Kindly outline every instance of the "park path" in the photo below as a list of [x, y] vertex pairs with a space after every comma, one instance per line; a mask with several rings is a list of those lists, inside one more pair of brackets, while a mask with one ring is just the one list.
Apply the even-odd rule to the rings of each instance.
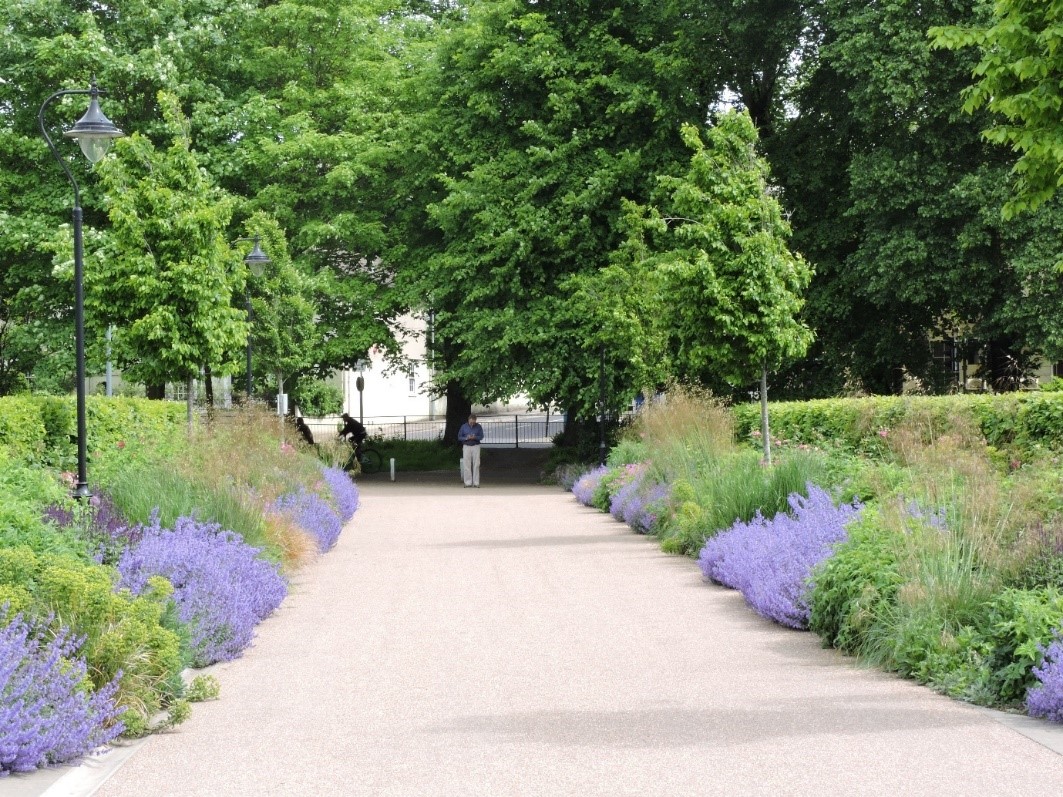
[[820, 649], [814, 636], [782, 629], [751, 614], [737, 594], [702, 582], [694, 561], [661, 554], [654, 541], [634, 535], [607, 516], [582, 507], [557, 488], [492, 483], [486, 471], [482, 490], [465, 490], [457, 483], [372, 482], [362, 485], [362, 505], [334, 551], [304, 569], [280, 612], [261, 626], [255, 645], [241, 660], [212, 668], [222, 683], [222, 700], [195, 706], [192, 718], [175, 732], [152, 737], [96, 792], [101, 797], [260, 795], [560, 796], [629, 795], [1031, 795], [1063, 792], [1063, 757], [976, 710]]

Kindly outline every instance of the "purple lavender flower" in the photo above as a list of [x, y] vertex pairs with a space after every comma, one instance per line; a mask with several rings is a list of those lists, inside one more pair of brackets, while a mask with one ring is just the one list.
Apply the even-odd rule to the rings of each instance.
[[1028, 691], [1026, 701], [1027, 710], [1031, 716], [1044, 718], [1054, 722], [1063, 722], [1063, 629], [1060, 629], [1055, 640], [1044, 651], [1044, 657], [1040, 665], [1033, 668], [1033, 672], [1039, 683]]
[[626, 523], [639, 533], [650, 533], [654, 528], [659, 514], [665, 506], [671, 488], [667, 485], [649, 482], [649, 469], [646, 464], [626, 466], [622, 485], [611, 498], [610, 511], [615, 518]]
[[808, 499], [794, 493], [788, 499], [791, 510], [789, 514], [779, 513], [769, 521], [758, 513], [749, 523], [737, 522], [729, 529], [708, 540], [699, 555], [699, 563], [706, 578], [741, 591], [749, 604], [760, 614], [788, 627], [803, 629], [808, 627], [809, 609], [806, 597], [809, 576], [815, 567], [829, 556], [837, 544], [847, 539], [846, 524], [863, 509], [858, 505], [835, 506], [829, 495], [821, 489], [810, 484]]
[[86, 689], [86, 663], [75, 655], [82, 641], [71, 636], [69, 630], [62, 628], [44, 644], [41, 640], [46, 634], [44, 627], [29, 623], [18, 614], [0, 630], [0, 776], [75, 760], [114, 740], [124, 729], [114, 700], [118, 685], [118, 678], [95, 693]]
[[275, 509], [289, 514], [298, 525], [313, 536], [322, 552], [329, 550], [334, 546], [342, 530], [342, 523], [339, 515], [330, 507], [326, 501], [316, 494], [303, 489], [297, 493], [293, 493], [280, 497], [275, 504]]
[[585, 474], [576, 481], [572, 488], [572, 492], [577, 501], [586, 506], [591, 506], [594, 493], [601, 480], [609, 470], [608, 466], [600, 466]]
[[79, 506], [77, 512], [55, 505], [47, 507], [43, 513], [43, 518], [61, 528], [75, 528], [92, 544], [95, 559], [99, 562], [113, 563], [125, 548], [137, 541], [141, 532], [141, 527], [127, 521], [117, 508], [108, 494], [97, 489], [87, 506]]
[[189, 625], [193, 663], [198, 666], [236, 658], [251, 642], [254, 626], [274, 611], [286, 595], [287, 587], [277, 564], [259, 558], [261, 550], [250, 546], [237, 534], [222, 529], [219, 524], [199, 521], [190, 517], [179, 517], [171, 530], [161, 528], [156, 512], [150, 524], [142, 530], [142, 538], [123, 553], [117, 565], [121, 577], [120, 584], [138, 595], [143, 593], [151, 576], [162, 576], [172, 582], [179, 620]]
[[352, 518], [359, 506], [359, 492], [354, 482], [346, 472], [339, 468], [323, 467], [323, 477], [330, 490], [332, 499], [341, 521], [344, 524]]

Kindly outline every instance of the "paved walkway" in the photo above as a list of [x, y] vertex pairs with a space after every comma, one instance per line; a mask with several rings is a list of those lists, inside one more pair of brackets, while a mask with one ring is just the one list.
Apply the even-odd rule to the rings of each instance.
[[662, 555], [656, 545], [553, 488], [492, 483], [486, 470], [482, 490], [464, 490], [454, 475], [442, 484], [376, 481], [363, 485], [363, 505], [334, 551], [304, 570], [280, 613], [262, 625], [255, 645], [242, 659], [213, 669], [222, 683], [222, 700], [196, 706], [192, 718], [176, 732], [149, 738], [97, 793], [101, 797], [260, 795], [560, 796], [629, 795], [1033, 795], [1063, 791], [1063, 757], [985, 714], [821, 649], [815, 637], [777, 627], [751, 613], [736, 593], [703, 583], [694, 561]]

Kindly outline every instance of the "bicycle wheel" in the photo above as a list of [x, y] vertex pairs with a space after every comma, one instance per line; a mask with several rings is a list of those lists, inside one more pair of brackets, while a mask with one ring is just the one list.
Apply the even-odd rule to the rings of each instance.
[[381, 454], [374, 449], [366, 448], [362, 453], [360, 462], [362, 472], [366, 474], [376, 473], [381, 469], [383, 462]]

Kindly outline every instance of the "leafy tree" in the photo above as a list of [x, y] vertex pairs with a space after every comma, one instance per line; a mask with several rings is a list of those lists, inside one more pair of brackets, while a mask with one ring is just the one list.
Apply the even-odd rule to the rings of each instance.
[[117, 157], [100, 164], [100, 175], [107, 192], [107, 204], [112, 227], [107, 237], [105, 256], [95, 260], [86, 280], [87, 303], [101, 323], [115, 325], [114, 351], [116, 362], [134, 379], [152, 385], [195, 378], [202, 367], [221, 363], [246, 340], [247, 326], [243, 311], [233, 306], [233, 294], [241, 284], [226, 237], [234, 200], [211, 183], [191, 149], [185, 120], [173, 96], [160, 95], [160, 104], [174, 140], [166, 150], [159, 152], [139, 133], [117, 143]]
[[706, 132], [707, 144], [698, 128], [686, 125], [682, 137], [693, 152], [688, 172], [680, 177], [662, 177], [660, 206], [650, 211], [645, 225], [654, 232], [655, 259], [661, 274], [664, 311], [677, 373], [681, 379], [730, 384], [732, 388], [748, 385], [765, 369], [772, 371], [805, 354], [813, 335], [798, 317], [803, 304], [802, 294], [812, 276], [811, 267], [786, 247], [790, 230], [769, 184], [767, 163], [756, 153], [757, 133], [747, 112], [731, 112], [721, 115]]
[[930, 341], [962, 333], [1012, 355], [1050, 345], [1037, 318], [1060, 318], [1058, 293], [1031, 289], [1043, 281], [1044, 228], [1055, 226], [1052, 216], [1006, 225], [1000, 215], [1009, 163], [1006, 154], [982, 141], [979, 132], [986, 120], [963, 115], [958, 98], [975, 63], [969, 55], [931, 49], [926, 33], [930, 24], [973, 20], [973, 4], [941, 0], [917, 5], [896, 0], [856, 8], [845, 0], [828, 0], [816, 7], [822, 38], [796, 100], [799, 113], [766, 142], [788, 206], [793, 209], [794, 246], [816, 264], [817, 273], [809, 292], [806, 320], [820, 335], [811, 361], [788, 376], [797, 393], [823, 394], [844, 386], [882, 393], [900, 391], [906, 376], [920, 377], [931, 390], [938, 384]]
[[[622, 227], [624, 200], [647, 201], [656, 174], [683, 157], [676, 123], [701, 120], [710, 98], [690, 89], [693, 66], [676, 61], [675, 31], [681, 20], [679, 5], [638, 2], [566, 3], [500, 0], [468, 4], [466, 19], [446, 28], [434, 42], [434, 57], [408, 88], [412, 123], [401, 129], [409, 146], [399, 146], [433, 180], [416, 183], [404, 194], [425, 203], [427, 228], [403, 242], [404, 267], [398, 276], [400, 286], [434, 312], [437, 345], [435, 367], [442, 384], [459, 386], [472, 399], [485, 402], [525, 391], [535, 403], [560, 403], [573, 417], [593, 415], [597, 404], [601, 349], [604, 342], [610, 401], [619, 404], [639, 389], [656, 345], [648, 326], [646, 339], [633, 308], [646, 285], [640, 273], [620, 267], [615, 254], [627, 237]], [[403, 235], [420, 219], [409, 213], [400, 229]]]
[[1060, 25], [1063, 21], [1063, 4], [1057, 0], [994, 0], [989, 19], [965, 20], [963, 24], [932, 27], [929, 33], [936, 46], [954, 49], [976, 46], [981, 52], [981, 59], [971, 71], [977, 82], [965, 91], [965, 110], [972, 112], [985, 108], [1005, 119], [988, 127], [984, 133], [991, 142], [1008, 145], [1021, 155], [1013, 168], [1018, 180], [1015, 194], [1003, 207], [1006, 216], [1038, 207], [1054, 195], [1063, 181], [1063, 122], [1059, 113], [1063, 104], [1063, 49], [1059, 47]]

